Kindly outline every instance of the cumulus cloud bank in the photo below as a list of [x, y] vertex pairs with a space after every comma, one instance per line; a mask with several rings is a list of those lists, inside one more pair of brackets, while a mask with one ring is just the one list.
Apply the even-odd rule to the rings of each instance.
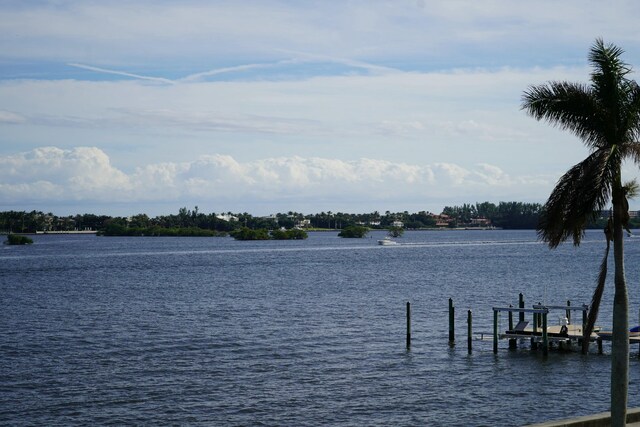
[[[53, 201], [57, 203], [84, 201], [102, 203], [124, 203], [132, 206], [132, 211], [142, 211], [145, 203], [170, 203], [215, 204], [225, 211], [241, 205], [250, 210], [253, 203], [264, 205], [266, 201], [272, 207], [284, 211], [303, 205], [308, 206], [310, 201], [329, 201], [346, 207], [351, 200], [354, 212], [367, 200], [368, 206], [392, 207], [387, 203], [428, 206], [430, 199], [447, 200], [453, 194], [462, 197], [476, 197], [471, 202], [495, 198], [495, 194], [502, 195], [528, 188], [534, 191], [545, 190], [553, 183], [548, 177], [511, 177], [495, 165], [479, 164], [470, 170], [452, 163], [437, 163], [430, 165], [421, 165], [366, 158], [351, 161], [316, 157], [304, 158], [299, 156], [266, 158], [242, 163], [230, 156], [220, 154], [201, 156], [193, 161], [146, 164], [127, 174], [114, 166], [105, 152], [95, 147], [77, 147], [70, 149], [43, 147], [26, 152], [0, 157], [0, 204], [13, 205], [20, 201], [46, 204]], [[318, 206], [317, 210], [332, 209], [332, 205]]]

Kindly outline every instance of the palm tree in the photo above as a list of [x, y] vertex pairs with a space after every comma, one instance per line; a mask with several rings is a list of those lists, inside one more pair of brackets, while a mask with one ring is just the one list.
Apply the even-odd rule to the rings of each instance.
[[[597, 285], [592, 298], [587, 320], [583, 333], [582, 350], [583, 355], [587, 353], [590, 341], [589, 339], [593, 331], [597, 318], [601, 300], [604, 290], [606, 280], [608, 263], [608, 258], [610, 250], [610, 244], [613, 239], [613, 229], [612, 216], [610, 212], [609, 218], [605, 227], [604, 231], [606, 238], [606, 247], [604, 256], [600, 266], [600, 270], [597, 281]], [[638, 193], [638, 185], [635, 179], [623, 185], [623, 193], [627, 199], [636, 197]], [[629, 218], [624, 218], [625, 225]], [[628, 206], [623, 211], [628, 212]], [[629, 234], [631, 234], [630, 230], [626, 227]]]
[[586, 224], [611, 202], [613, 206], [611, 220], [611, 238], [613, 242], [615, 271], [614, 280], [615, 290], [613, 312], [611, 387], [612, 426], [625, 426], [628, 388], [629, 354], [628, 299], [624, 270], [623, 243], [623, 228], [628, 219], [628, 206], [621, 175], [621, 165], [627, 158], [640, 165], [640, 88], [636, 82], [627, 78], [632, 69], [620, 59], [623, 50], [612, 44], [606, 45], [598, 38], [590, 50], [588, 59], [593, 68], [590, 85], [565, 82], [550, 82], [543, 85], [530, 87], [523, 95], [522, 109], [538, 120], [544, 120], [563, 129], [569, 130], [582, 139], [591, 152], [587, 158], [573, 167], [560, 178], [544, 207], [538, 228], [539, 237], [553, 249], [571, 236], [575, 245], [579, 245], [583, 237]]

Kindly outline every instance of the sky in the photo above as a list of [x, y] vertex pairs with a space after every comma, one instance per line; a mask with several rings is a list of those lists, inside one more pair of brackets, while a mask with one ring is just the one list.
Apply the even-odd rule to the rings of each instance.
[[[163, 215], [198, 206], [200, 212], [247, 212], [257, 216], [292, 211], [308, 214], [326, 212], [442, 211], [443, 207], [466, 203], [512, 201], [544, 203], [559, 177], [589, 153], [580, 140], [571, 134], [533, 119], [520, 109], [522, 94], [530, 86], [554, 80], [589, 82], [588, 51], [598, 36], [625, 49], [623, 60], [640, 70], [640, 1], [479, 1], [453, 0], [255, 1], [143, 0], [125, 1], [3, 0], [0, 9], [0, 210], [40, 210], [56, 214]], [[624, 179], [639, 177], [638, 165], [625, 164]], [[631, 208], [640, 209], [640, 201], [631, 201]]]

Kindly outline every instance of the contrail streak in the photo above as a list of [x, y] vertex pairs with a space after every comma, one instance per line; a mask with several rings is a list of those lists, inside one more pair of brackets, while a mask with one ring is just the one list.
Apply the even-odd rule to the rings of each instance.
[[68, 63], [68, 65], [74, 67], [88, 70], [102, 73], [118, 75], [130, 77], [145, 80], [153, 81], [161, 83], [170, 84], [175, 84], [175, 81], [169, 79], [157, 77], [147, 76], [125, 72], [122, 71], [112, 70], [97, 67], [76, 63]]

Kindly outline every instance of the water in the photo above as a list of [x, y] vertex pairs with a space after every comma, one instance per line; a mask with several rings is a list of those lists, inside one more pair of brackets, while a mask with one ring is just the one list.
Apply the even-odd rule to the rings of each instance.
[[[492, 331], [492, 306], [516, 305], [519, 291], [525, 294], [527, 305], [536, 302], [588, 304], [605, 244], [601, 232], [590, 232], [578, 250], [567, 244], [552, 252], [537, 242], [533, 231], [446, 231], [405, 233], [400, 246], [377, 246], [383, 232], [374, 232], [371, 239], [339, 239], [335, 233], [311, 233], [307, 241], [239, 242], [225, 238], [112, 238], [89, 236], [36, 236], [34, 245], [26, 247], [0, 247], [0, 379], [0, 425], [146, 424], [229, 425], [517, 425], [608, 411], [610, 348], [605, 344], [605, 355], [552, 352], [547, 359], [524, 348], [510, 352], [503, 341], [497, 356], [492, 353], [492, 341], [474, 341], [474, 352], [469, 357], [466, 350], [466, 310], [473, 310], [476, 333]], [[636, 324], [640, 299], [640, 238], [627, 238], [625, 244], [632, 324]], [[638, 348], [632, 347], [630, 406], [640, 406]], [[447, 310], [450, 296], [457, 307], [458, 347], [449, 348]], [[599, 324], [610, 329], [613, 292], [612, 277], [608, 281]], [[405, 301], [412, 301], [412, 350], [405, 350]]]

